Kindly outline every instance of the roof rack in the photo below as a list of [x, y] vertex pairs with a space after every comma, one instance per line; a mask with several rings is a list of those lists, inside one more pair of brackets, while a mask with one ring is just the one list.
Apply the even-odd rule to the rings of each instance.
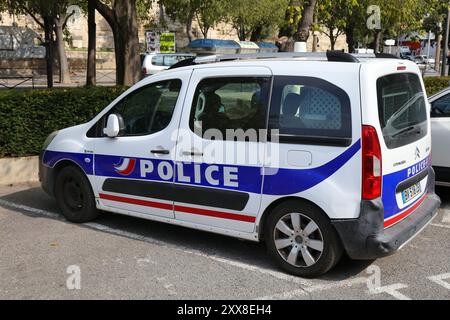
[[208, 63], [214, 63], [224, 61], [228, 61], [257, 59], [294, 58], [308, 58], [333, 62], [342, 62], [357, 63], [361, 61], [358, 59], [377, 58], [397, 58], [396, 56], [385, 54], [351, 54], [341, 51], [328, 51], [326, 52], [289, 52], [265, 53], [230, 54], [204, 56], [184, 60], [172, 66], [170, 69], [175, 69], [184, 66]]

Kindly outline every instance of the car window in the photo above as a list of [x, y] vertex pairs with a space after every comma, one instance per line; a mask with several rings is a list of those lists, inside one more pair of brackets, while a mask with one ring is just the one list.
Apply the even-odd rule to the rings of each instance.
[[172, 118], [173, 112], [177, 102], [182, 83], [180, 79], [172, 80], [155, 83], [137, 89], [126, 96], [120, 101], [103, 117], [97, 123], [88, 133], [88, 137], [103, 137], [103, 128], [105, 128], [108, 116], [113, 113], [121, 115], [124, 121], [125, 131], [121, 136], [135, 136], [151, 134], [161, 131], [168, 126]]
[[434, 117], [450, 117], [450, 92], [442, 97], [436, 100], [431, 103], [431, 116]]
[[160, 55], [156, 55], [152, 57], [152, 65], [157, 66], [163, 66], [164, 64], [164, 56]]
[[419, 76], [412, 73], [399, 73], [381, 77], [377, 81], [378, 109], [380, 123], [386, 145], [390, 149], [403, 146], [423, 138], [427, 133], [428, 128], [427, 121], [426, 100], [422, 88]]
[[351, 142], [351, 115], [350, 100], [347, 94], [341, 89], [326, 81], [317, 78], [281, 76], [275, 78], [269, 122], [269, 129], [278, 129], [280, 134], [280, 142], [315, 143], [347, 145]]
[[201, 81], [197, 87], [194, 98], [190, 120], [190, 127], [194, 132], [203, 134], [210, 129], [216, 129], [222, 134], [222, 138], [226, 139], [226, 129], [241, 129], [245, 131], [252, 129], [258, 130], [266, 127], [266, 122], [270, 81], [270, 77], [243, 77], [241, 78], [210, 78]]

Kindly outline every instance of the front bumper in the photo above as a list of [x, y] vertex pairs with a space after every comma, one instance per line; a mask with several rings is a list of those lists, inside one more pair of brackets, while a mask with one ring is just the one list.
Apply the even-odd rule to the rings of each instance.
[[337, 220], [331, 221], [340, 237], [347, 254], [353, 259], [373, 259], [389, 255], [398, 250], [418, 233], [436, 216], [441, 203], [439, 198], [434, 191], [435, 178], [433, 169], [429, 168], [427, 189], [428, 193], [423, 201], [415, 211], [405, 218], [396, 224], [384, 230], [384, 211], [382, 202], [380, 198], [375, 200], [367, 201], [362, 201], [360, 216], [358, 219], [343, 220]]
[[43, 149], [40, 153], [39, 158], [39, 180], [41, 184], [42, 189], [47, 193], [52, 196], [54, 196], [54, 185], [55, 169], [53, 168], [48, 167], [43, 164], [43, 155], [45, 151]]

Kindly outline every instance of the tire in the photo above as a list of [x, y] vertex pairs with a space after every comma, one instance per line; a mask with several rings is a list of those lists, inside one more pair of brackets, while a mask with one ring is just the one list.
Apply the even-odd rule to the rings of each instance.
[[[310, 278], [316, 277], [324, 274], [334, 267], [340, 259], [343, 251], [341, 242], [336, 232], [323, 212], [312, 204], [302, 201], [290, 200], [274, 208], [267, 219], [265, 227], [265, 233], [266, 245], [271, 256], [281, 268], [290, 273], [301, 277]], [[298, 227], [293, 227], [294, 221]], [[300, 217], [300, 224], [296, 223]]]
[[69, 221], [77, 223], [82, 223], [94, 220], [98, 215], [95, 203], [95, 199], [89, 181], [83, 172], [75, 166], [68, 166], [61, 169], [56, 178], [55, 185], [55, 193], [56, 199], [64, 217]]

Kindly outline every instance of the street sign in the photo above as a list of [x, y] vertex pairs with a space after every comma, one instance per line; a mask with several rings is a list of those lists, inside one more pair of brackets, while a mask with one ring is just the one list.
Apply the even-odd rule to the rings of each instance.
[[149, 30], [145, 32], [146, 48], [147, 52], [170, 53], [175, 53], [176, 51], [175, 33], [154, 31]]

